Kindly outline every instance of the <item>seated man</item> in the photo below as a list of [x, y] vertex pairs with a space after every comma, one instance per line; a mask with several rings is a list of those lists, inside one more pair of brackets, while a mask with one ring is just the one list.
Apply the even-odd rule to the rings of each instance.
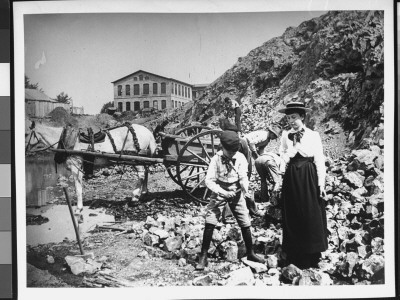
[[[255, 166], [261, 180], [261, 188], [260, 197], [263, 202], [269, 201], [268, 182], [272, 185], [272, 192], [276, 192], [279, 188], [281, 176], [285, 170], [285, 164], [283, 160], [276, 153], [266, 151], [266, 147], [270, 139], [271, 138], [267, 138], [267, 142], [262, 143], [258, 150], [257, 156], [259, 157], [255, 160]], [[279, 137], [281, 131], [273, 130], [277, 133], [274, 133], [275, 137]], [[274, 132], [271, 129], [270, 132]]]

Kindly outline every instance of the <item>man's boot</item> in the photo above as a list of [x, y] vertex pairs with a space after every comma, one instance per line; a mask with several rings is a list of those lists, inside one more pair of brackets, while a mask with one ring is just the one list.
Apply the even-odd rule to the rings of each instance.
[[211, 241], [215, 225], [207, 223], [206, 222], [203, 237], [201, 252], [199, 256], [199, 261], [195, 268], [197, 270], [204, 270], [208, 263], [207, 260], [207, 254]]
[[252, 246], [253, 246], [251, 230], [250, 227], [243, 227], [241, 228], [243, 239], [244, 240], [247, 252], [247, 258], [248, 260], [260, 263], [265, 263], [265, 260], [254, 253]]

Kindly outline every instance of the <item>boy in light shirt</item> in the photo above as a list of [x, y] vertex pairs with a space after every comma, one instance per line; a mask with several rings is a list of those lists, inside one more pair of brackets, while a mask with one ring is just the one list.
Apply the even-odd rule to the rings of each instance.
[[232, 131], [223, 131], [220, 137], [222, 148], [211, 160], [207, 173], [205, 182], [207, 186], [212, 192], [207, 209], [205, 220], [205, 227], [203, 235], [202, 249], [199, 258], [199, 262], [196, 266], [196, 270], [203, 270], [207, 264], [207, 254], [211, 241], [214, 229], [221, 215], [221, 209], [227, 202], [241, 229], [247, 252], [247, 259], [253, 261], [261, 263], [265, 263], [264, 259], [257, 256], [252, 248], [252, 236], [251, 232], [249, 214], [244, 197], [249, 196], [249, 183], [247, 175], [248, 164], [246, 159], [242, 153], [238, 152], [240, 142], [238, 134]]

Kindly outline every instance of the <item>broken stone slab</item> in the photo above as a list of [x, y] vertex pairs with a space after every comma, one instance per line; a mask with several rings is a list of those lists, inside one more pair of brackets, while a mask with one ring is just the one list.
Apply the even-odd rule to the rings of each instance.
[[265, 276], [263, 278], [263, 282], [268, 286], [279, 286], [281, 283], [279, 278], [279, 274], [273, 274], [275, 275]]
[[47, 255], [46, 259], [47, 263], [52, 264], [56, 263], [55, 262], [54, 257], [50, 255]]
[[211, 272], [206, 275], [198, 277], [193, 280], [192, 285], [197, 286], [209, 286], [213, 284], [213, 280], [214, 282], [218, 277], [219, 276], [215, 273], [213, 273]]
[[259, 273], [267, 272], [268, 269], [266, 265], [261, 263], [251, 261], [244, 257], [241, 260], [244, 264], [250, 267], [254, 272]]
[[346, 261], [348, 265], [348, 274], [346, 275], [350, 276], [352, 275], [354, 267], [355, 267], [359, 260], [358, 255], [358, 254], [354, 252], [350, 252], [346, 254], [345, 262]]
[[270, 255], [267, 255], [267, 264], [268, 268], [277, 268], [278, 266], [278, 257], [274, 254]]
[[176, 237], [171, 237], [167, 238], [164, 242], [164, 249], [167, 251], [172, 252], [180, 249], [183, 242], [183, 240], [181, 236], [174, 236]]
[[353, 187], [357, 188], [361, 188], [363, 185], [365, 178], [365, 177], [356, 172], [352, 171], [354, 172], [349, 172], [344, 174], [344, 180], [348, 183]]
[[371, 244], [371, 249], [373, 254], [380, 254], [384, 252], [384, 240], [380, 237], [376, 237], [372, 239]]
[[156, 235], [149, 232], [148, 232], [144, 235], [143, 240], [144, 244], [148, 246], [154, 246], [159, 244], [159, 237]]
[[183, 267], [187, 265], [187, 262], [185, 258], [180, 258], [178, 261], [178, 265], [179, 267]]
[[291, 264], [288, 266], [283, 268], [282, 271], [282, 276], [288, 280], [291, 281], [297, 277], [298, 277], [302, 274], [302, 270], [300, 269], [296, 266], [292, 264]]
[[93, 274], [100, 270], [102, 263], [97, 262], [90, 258], [85, 260], [84, 258], [73, 256], [66, 256], [65, 259], [72, 272], [74, 275], [78, 275], [82, 273]]
[[384, 257], [380, 255], [374, 254], [372, 254], [369, 258], [365, 259], [363, 263], [362, 264], [362, 269], [365, 270], [368, 274], [373, 275], [379, 271], [384, 268]]
[[165, 230], [161, 229], [157, 229], [152, 232], [153, 234], [158, 236], [159, 238], [163, 240], [168, 238], [169, 237], [169, 233]]
[[148, 229], [154, 226], [154, 227], [158, 227], [159, 224], [158, 223], [155, 219], [150, 216], [149, 215], [146, 219], [144, 226], [147, 230]]
[[236, 241], [238, 241], [242, 239], [242, 236], [240, 228], [237, 226], [235, 226], [231, 228], [228, 232], [228, 237], [233, 240]]
[[223, 255], [224, 258], [228, 261], [234, 262], [237, 261], [238, 257], [238, 247], [235, 241], [226, 241], [221, 244], [221, 248]]
[[226, 283], [227, 286], [240, 286], [244, 285], [251, 286], [255, 284], [255, 279], [250, 267], [244, 267], [246, 268], [241, 268], [234, 271], [230, 273]]
[[367, 170], [374, 166], [374, 160], [376, 157], [377, 156], [375, 152], [366, 149], [362, 149], [360, 150], [354, 150], [350, 153], [355, 156], [354, 161], [357, 161], [359, 164], [360, 165], [356, 168], [358, 169]]
[[147, 259], [150, 257], [149, 254], [146, 250], [143, 250], [137, 254], [137, 256], [142, 258]]

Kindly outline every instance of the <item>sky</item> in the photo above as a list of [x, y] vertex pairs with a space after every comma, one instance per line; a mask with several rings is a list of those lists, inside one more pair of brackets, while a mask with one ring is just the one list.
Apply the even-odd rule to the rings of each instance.
[[29, 77], [31, 83], [37, 83], [49, 97], [54, 98], [62, 92], [66, 93], [72, 98], [74, 106], [83, 106], [86, 114], [97, 114], [105, 103], [113, 101], [113, 86], [111, 82], [130, 74], [140, 69], [163, 76], [173, 78], [191, 84], [210, 84], [236, 63], [239, 57], [245, 56], [253, 49], [274, 37], [282, 35], [287, 27], [300, 25], [304, 21], [320, 16], [326, 12], [305, 11], [301, 12], [216, 13], [138, 13], [44, 14], [24, 15], [25, 75]]

